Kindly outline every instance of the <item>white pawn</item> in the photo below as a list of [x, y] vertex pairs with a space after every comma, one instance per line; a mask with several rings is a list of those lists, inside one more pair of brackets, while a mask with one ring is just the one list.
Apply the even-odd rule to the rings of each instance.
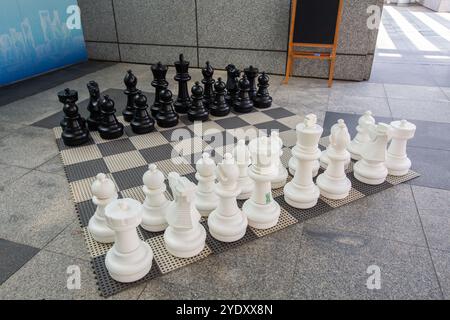
[[378, 185], [383, 183], [388, 175], [388, 171], [385, 164], [386, 158], [386, 148], [389, 141], [389, 136], [390, 126], [384, 123], [379, 123], [376, 127], [374, 133], [375, 137], [372, 141], [365, 143], [361, 151], [362, 159], [357, 162], [354, 166], [354, 177], [361, 182], [372, 185]]
[[223, 161], [217, 167], [217, 175], [219, 182], [215, 190], [219, 199], [219, 203], [217, 207], [210, 215], [208, 219], [208, 225], [211, 236], [220, 241], [227, 242], [234, 242], [244, 237], [248, 223], [247, 218], [239, 208], [237, 204], [236, 198], [241, 192], [240, 187], [237, 183], [239, 176], [239, 169], [235, 163], [231, 154], [226, 153]]
[[274, 165], [277, 171], [277, 173], [276, 178], [272, 180], [272, 189], [276, 189], [284, 187], [286, 183], [288, 175], [288, 171], [287, 170], [283, 165], [281, 159], [281, 157], [283, 153], [283, 142], [281, 138], [279, 136], [279, 132], [275, 131], [272, 131], [271, 134], [270, 139], [271, 137], [271, 143], [276, 146], [277, 146], [278, 154], [274, 154], [274, 161], [273, 165]]
[[387, 151], [387, 155], [386, 166], [390, 175], [398, 176], [402, 176], [407, 174], [411, 166], [411, 162], [407, 155], [406, 151], [407, 141], [412, 138], [413, 138], [417, 127], [413, 124], [405, 120], [399, 121], [394, 121], [390, 124], [392, 128], [391, 132], [392, 134], [392, 140], [389, 147]]
[[304, 123], [301, 123], [296, 126], [297, 138], [297, 142], [296, 146], [292, 151], [297, 163], [297, 169], [293, 178], [284, 188], [284, 198], [287, 203], [295, 208], [306, 209], [314, 207], [317, 203], [320, 193], [319, 188], [313, 183], [312, 169], [313, 163], [319, 159], [321, 153], [318, 147], [318, 142], [323, 131], [322, 127], [317, 124], [317, 118], [313, 113], [305, 117]]
[[165, 192], [167, 188], [164, 182], [165, 180], [163, 173], [159, 170], [155, 164], [149, 164], [149, 170], [143, 175], [143, 191], [146, 196], [142, 207], [143, 215], [141, 226], [147, 231], [156, 232], [164, 231], [168, 225], [166, 220], [166, 216], [170, 205], [170, 202], [165, 195]]
[[180, 258], [189, 258], [197, 255], [205, 248], [206, 232], [204, 228], [199, 222], [201, 215], [195, 207], [194, 202], [195, 192], [196, 186], [185, 177], [181, 177], [175, 173], [169, 175], [169, 181], [172, 191], [174, 197], [174, 201], [171, 206], [167, 216], [167, 220], [169, 225], [164, 234], [164, 239], [166, 248], [170, 254]]
[[107, 269], [110, 275], [114, 280], [127, 283], [136, 281], [146, 276], [152, 267], [153, 253], [151, 247], [139, 238], [136, 228], [141, 222], [142, 216], [141, 203], [133, 199], [120, 199], [112, 202], [106, 207], [105, 214], [109, 227], [115, 231], [115, 242], [113, 246], [106, 254], [105, 263]]
[[239, 173], [238, 184], [241, 189], [241, 193], [236, 198], [240, 200], [245, 200], [249, 199], [253, 190], [254, 186], [254, 182], [249, 178], [248, 173], [248, 168], [251, 163], [249, 151], [245, 143], [245, 140], [239, 140], [236, 146], [233, 151], [234, 158], [239, 169]]
[[88, 225], [88, 229], [95, 241], [102, 243], [110, 243], [114, 242], [114, 231], [108, 227], [105, 216], [105, 207], [119, 197], [115, 186], [112, 180], [108, 179], [105, 174], [99, 173], [96, 178], [91, 187], [92, 193], [93, 194], [92, 201], [97, 207], [95, 213], [90, 219]]
[[[333, 134], [333, 131], [339, 128], [339, 122], [338, 122], [331, 127], [329, 139], [330, 142], [326, 150], [322, 151], [320, 159], [320, 166], [325, 169], [327, 168], [329, 161], [328, 153], [329, 151], [332, 147], [331, 139]], [[349, 157], [345, 164], [345, 169], [347, 169], [351, 161], [351, 157]], [[350, 140], [347, 144], [346, 148], [348, 147], [348, 143], [350, 143]]]
[[195, 202], [196, 207], [202, 216], [207, 217], [217, 206], [218, 198], [214, 191], [216, 178], [215, 173], [216, 165], [213, 159], [211, 159], [209, 153], [203, 153], [202, 157], [197, 161], [196, 166], [196, 172], [195, 176], [198, 181]]
[[243, 211], [246, 215], [248, 219], [248, 225], [257, 229], [267, 229], [275, 226], [278, 222], [280, 214], [280, 206], [273, 198], [271, 185], [271, 181], [277, 176], [277, 168], [274, 167], [273, 162], [274, 156], [278, 154], [277, 146], [272, 144], [270, 139], [266, 136], [261, 137], [253, 139], [249, 144], [249, 148], [252, 160], [252, 165], [249, 170], [249, 176], [254, 181], [255, 186], [250, 199], [245, 202], [243, 206]]
[[317, 177], [317, 185], [319, 188], [322, 195], [327, 198], [337, 200], [346, 198], [349, 194], [351, 187], [351, 182], [347, 177], [345, 171], [345, 165], [350, 159], [350, 153], [346, 150], [347, 146], [350, 141], [350, 136], [347, 128], [344, 122], [341, 118], [338, 122], [337, 126], [332, 126], [334, 127], [331, 133], [330, 140], [330, 146], [327, 155], [329, 159], [329, 164], [325, 172]]
[[373, 130], [376, 122], [372, 115], [372, 111], [367, 111], [358, 119], [358, 126], [356, 127], [357, 133], [355, 137], [349, 144], [347, 148], [351, 155], [351, 158], [355, 160], [360, 160], [361, 158], [362, 149], [365, 143], [371, 142], [371, 130]]

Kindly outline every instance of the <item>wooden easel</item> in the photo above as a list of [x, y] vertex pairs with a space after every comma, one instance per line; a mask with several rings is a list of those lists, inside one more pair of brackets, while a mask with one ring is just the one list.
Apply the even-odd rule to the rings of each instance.
[[[288, 57], [286, 69], [286, 74], [283, 83], [287, 84], [292, 73], [294, 59], [304, 58], [309, 59], [327, 60], [330, 61], [328, 87], [332, 87], [335, 68], [336, 54], [339, 36], [339, 32], [343, 9], [344, 0], [339, 0], [339, 5], [333, 44], [299, 43], [293, 42], [295, 29], [295, 24], [297, 5], [297, 0], [292, 0], [290, 32], [289, 38]], [[322, 52], [302, 51], [296, 51], [294, 47], [319, 48], [331, 49], [331, 52], [326, 53]]]

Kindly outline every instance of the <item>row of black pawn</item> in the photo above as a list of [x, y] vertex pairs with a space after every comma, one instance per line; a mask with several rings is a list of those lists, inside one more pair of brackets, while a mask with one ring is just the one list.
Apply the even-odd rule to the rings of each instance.
[[[178, 113], [187, 113], [189, 121], [206, 121], [210, 114], [217, 117], [228, 115], [232, 106], [236, 112], [245, 113], [251, 112], [254, 106], [260, 108], [269, 108], [273, 102], [268, 92], [269, 78], [264, 72], [258, 77], [258, 90], [256, 90], [255, 81], [259, 70], [251, 66], [245, 69], [243, 77], [239, 79], [241, 73], [233, 64], [226, 67], [228, 79], [226, 84], [219, 77], [217, 83], [213, 78], [214, 70], [208, 62], [202, 70], [204, 90], [197, 81], [191, 90], [192, 96], [190, 97], [187, 88], [187, 83], [191, 78], [188, 72], [189, 64], [180, 54], [180, 60], [174, 63], [177, 71], [175, 78], [178, 83], [178, 97], [174, 105], [171, 91], [167, 89], [168, 83], [165, 79], [168, 67], [159, 63], [151, 67], [154, 78], [151, 84], [155, 87], [155, 100], [150, 109], [152, 115], [156, 120], [158, 126], [167, 128], [176, 126], [179, 120]], [[96, 82], [92, 81], [87, 84], [90, 95], [90, 101], [88, 107], [90, 115], [87, 121], [80, 116], [76, 103], [79, 94], [74, 90], [66, 89], [58, 94], [59, 100], [65, 105], [63, 109], [65, 116], [61, 123], [63, 129], [62, 138], [66, 145], [74, 146], [86, 143], [89, 139], [88, 130], [98, 130], [102, 139], [114, 139], [123, 135], [123, 124], [116, 119], [114, 102], [109, 96], [101, 97], [99, 87]], [[147, 99], [137, 87], [137, 79], [130, 69], [124, 79], [126, 88], [124, 92], [127, 97], [127, 106], [123, 112], [124, 120], [130, 123], [133, 132], [140, 134], [151, 132], [154, 128], [155, 121], [149, 116]]]

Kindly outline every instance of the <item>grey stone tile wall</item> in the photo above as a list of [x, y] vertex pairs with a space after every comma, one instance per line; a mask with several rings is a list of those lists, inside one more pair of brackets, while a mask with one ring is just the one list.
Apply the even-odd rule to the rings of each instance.
[[[252, 64], [272, 74], [285, 74], [288, 41], [291, 0], [151, 0], [79, 0], [89, 57], [95, 59], [150, 64], [161, 61], [172, 66], [180, 53], [184, 53], [194, 68], [204, 64], [207, 59], [218, 69], [222, 69], [231, 62], [241, 68]], [[368, 80], [371, 71], [377, 33], [377, 29], [369, 30], [366, 23], [373, 12], [367, 10], [372, 5], [382, 6], [384, 0], [345, 0], [341, 28], [335, 78], [345, 80]], [[294, 75], [300, 76], [328, 78], [328, 63], [324, 61], [300, 60], [295, 63]]]

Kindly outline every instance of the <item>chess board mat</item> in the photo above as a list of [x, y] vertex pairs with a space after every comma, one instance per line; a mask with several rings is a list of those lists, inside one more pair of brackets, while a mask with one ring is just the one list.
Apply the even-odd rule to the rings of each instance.
[[[142, 135], [135, 135], [128, 124], [119, 115], [118, 119], [125, 125], [124, 136], [114, 140], [102, 140], [97, 132], [91, 132], [91, 139], [87, 144], [76, 147], [66, 147], [61, 139], [61, 127], [53, 128], [78, 218], [82, 229], [101, 296], [108, 297], [126, 289], [201, 260], [211, 255], [220, 253], [281, 230], [295, 224], [326, 213], [336, 208], [410, 180], [420, 175], [412, 171], [402, 177], [388, 176], [383, 184], [375, 186], [364, 184], [355, 179], [353, 175], [353, 161], [348, 168], [347, 175], [353, 184], [348, 198], [341, 200], [330, 200], [321, 196], [316, 206], [305, 210], [293, 208], [284, 201], [283, 188], [273, 190], [273, 199], [280, 204], [281, 213], [278, 225], [266, 230], [257, 230], [249, 226], [245, 235], [241, 240], [231, 243], [223, 243], [213, 238], [208, 231], [207, 221], [202, 217], [201, 223], [207, 231], [206, 247], [199, 255], [187, 259], [177, 258], [168, 253], [164, 246], [163, 232], [149, 232], [139, 227], [137, 231], [140, 238], [151, 246], [154, 254], [153, 265], [150, 272], [141, 280], [131, 283], [120, 283], [110, 277], [105, 266], [105, 255], [113, 244], [102, 244], [94, 241], [87, 228], [89, 220], [96, 210], [91, 200], [91, 185], [98, 173], [105, 173], [116, 184], [120, 198], [132, 198], [142, 202], [144, 198], [142, 177], [150, 163], [155, 163], [165, 175], [172, 171], [179, 173], [195, 183], [195, 162], [201, 155], [203, 151], [210, 152], [218, 163], [226, 152], [231, 152], [238, 137], [230, 130], [239, 128], [254, 129], [278, 130], [284, 142], [282, 163], [287, 168], [292, 149], [296, 142], [295, 126], [304, 118], [274, 104], [270, 109], [256, 110], [248, 114], [231, 113], [227, 116], [219, 118], [213, 117], [203, 124], [203, 131], [214, 128], [226, 145], [216, 145], [215, 137], [207, 136], [202, 138], [203, 132], [195, 129], [193, 124], [183, 114], [177, 127], [167, 129], [156, 127], [154, 132]], [[172, 134], [178, 129], [186, 129], [190, 136], [181, 141], [172, 141]], [[54, 125], [60, 121], [60, 114], [41, 121], [44, 125]], [[327, 136], [320, 139], [320, 147], [323, 151], [329, 142]], [[122, 94], [118, 89], [113, 92], [119, 99]], [[172, 199], [169, 187], [166, 196]], [[243, 206], [243, 201], [238, 201], [239, 206]], [[319, 174], [324, 171], [321, 167]], [[174, 151], [177, 156], [173, 157]]]

